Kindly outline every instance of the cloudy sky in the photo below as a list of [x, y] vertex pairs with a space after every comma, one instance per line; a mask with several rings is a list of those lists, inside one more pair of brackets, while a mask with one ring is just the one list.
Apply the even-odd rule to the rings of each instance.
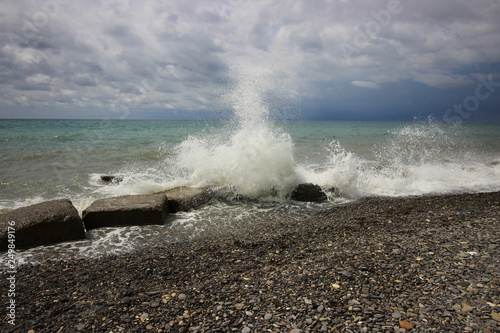
[[231, 92], [233, 101], [248, 90], [255, 90], [275, 113], [288, 118], [323, 120], [410, 120], [414, 117], [424, 118], [431, 114], [440, 121], [500, 121], [500, 0], [265, 0], [186, 0], [180, 1], [98, 0], [5, 0], [0, 3], [0, 118], [218, 119], [228, 117], [231, 107], [226, 96]]

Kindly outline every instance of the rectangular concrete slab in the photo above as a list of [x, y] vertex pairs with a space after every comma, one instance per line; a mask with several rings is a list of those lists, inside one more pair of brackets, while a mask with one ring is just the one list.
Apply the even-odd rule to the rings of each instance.
[[168, 204], [167, 197], [162, 192], [157, 194], [124, 196], [97, 200], [83, 211], [83, 221], [87, 230], [103, 227], [130, 226], [151, 225], [163, 225], [168, 216]]
[[9, 244], [13, 247], [18, 248], [26, 248], [73, 240], [84, 239], [86, 236], [82, 220], [70, 200], [65, 199], [48, 201], [14, 210], [8, 213], [0, 215], [0, 250], [6, 250]]
[[206, 189], [194, 188], [181, 186], [168, 190], [164, 192], [168, 199], [169, 205], [169, 209], [170, 213], [175, 213], [179, 211], [188, 211], [203, 205], [207, 203], [211, 200], [212, 196], [210, 190]]

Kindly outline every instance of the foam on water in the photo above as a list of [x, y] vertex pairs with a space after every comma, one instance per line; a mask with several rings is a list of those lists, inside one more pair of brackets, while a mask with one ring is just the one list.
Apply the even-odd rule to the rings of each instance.
[[285, 133], [277, 134], [267, 127], [262, 126], [253, 128], [243, 127], [223, 142], [217, 144], [194, 137], [187, 140], [179, 146], [179, 154], [176, 160], [176, 166], [183, 172], [189, 174], [188, 183], [194, 186], [230, 186], [236, 193], [253, 199], [269, 195], [274, 192], [285, 193], [293, 184], [297, 182], [294, 170], [293, 144], [289, 135]]
[[303, 178], [326, 188], [335, 187], [340, 194], [349, 197], [378, 196], [403, 196], [436, 193], [493, 191], [500, 190], [500, 169], [494, 161], [499, 157], [481, 153], [468, 138], [461, 128], [429, 121], [427, 122], [417, 122], [390, 133], [391, 139], [372, 148], [375, 150], [374, 159], [369, 159], [344, 150], [339, 142], [331, 142], [325, 149], [328, 157], [324, 163], [313, 168], [309, 165], [298, 167]]

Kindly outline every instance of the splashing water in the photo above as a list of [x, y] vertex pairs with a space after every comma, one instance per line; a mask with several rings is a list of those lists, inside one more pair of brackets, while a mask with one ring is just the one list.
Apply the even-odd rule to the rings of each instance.
[[237, 194], [253, 199], [268, 196], [272, 194], [284, 197], [299, 180], [295, 170], [295, 163], [293, 154], [294, 146], [290, 135], [271, 125], [270, 118], [272, 111], [270, 107], [272, 101], [267, 98], [278, 90], [283, 97], [287, 79], [286, 73], [263, 66], [257, 66], [249, 63], [233, 66], [232, 72], [236, 78], [234, 87], [224, 97], [225, 102], [234, 110], [236, 126], [232, 132], [225, 132], [209, 138], [196, 136], [192, 136], [178, 146], [175, 167], [188, 175], [189, 183], [194, 186], [228, 186]]
[[495, 151], [472, 139], [462, 127], [434, 122], [432, 119], [426, 122], [416, 122], [386, 132], [388, 138], [372, 146], [373, 158], [368, 158], [369, 153], [361, 156], [344, 149], [339, 142], [333, 141], [325, 148], [327, 159], [322, 163], [319, 172], [304, 165], [301, 169], [303, 177], [326, 188], [335, 187], [341, 195], [352, 198], [368, 196], [396, 196], [419, 195], [433, 193], [492, 191], [500, 189], [499, 170], [494, 156], [488, 150]]

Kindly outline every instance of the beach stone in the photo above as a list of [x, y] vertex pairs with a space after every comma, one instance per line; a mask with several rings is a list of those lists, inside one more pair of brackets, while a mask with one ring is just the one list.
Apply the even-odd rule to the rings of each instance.
[[120, 302], [123, 304], [127, 304], [127, 305], [131, 303], [131, 301], [130, 297], [126, 296], [127, 297], [122, 298]]
[[320, 186], [314, 184], [308, 183], [300, 184], [292, 191], [291, 195], [291, 199], [296, 201], [309, 202], [320, 202], [324, 201], [328, 198], [325, 193]]
[[97, 200], [83, 211], [83, 220], [87, 230], [103, 227], [130, 226], [137, 225], [163, 225], [168, 215], [168, 204], [166, 196], [160, 192], [159, 194], [141, 195], [131, 195]]
[[391, 253], [394, 254], [398, 255], [401, 254], [402, 250], [401, 252], [401, 249], [397, 248], [394, 249], [393, 248]]
[[175, 213], [181, 211], [188, 211], [203, 205], [209, 202], [212, 197], [210, 191], [207, 189], [194, 188], [181, 186], [166, 191], [163, 193], [167, 196], [169, 208], [169, 213]]
[[467, 304], [463, 304], [462, 311], [465, 312], [471, 312], [473, 309], [473, 307]]
[[14, 231], [15, 239], [15, 248], [27, 248], [61, 242], [83, 239], [86, 237], [83, 223], [76, 209], [73, 205], [70, 200], [64, 199], [48, 201], [14, 210], [8, 213], [0, 215], [0, 250], [8, 250], [9, 225]]
[[406, 321], [400, 321], [399, 323], [401, 328], [403, 328], [407, 330], [410, 330], [414, 328], [414, 327], [410, 322]]
[[81, 323], [75, 326], [76, 330], [80, 331], [84, 330], [86, 325], [83, 323]]
[[493, 319], [498, 322], [500, 322], [500, 314], [495, 312], [492, 312], [491, 315], [492, 319]]
[[401, 318], [401, 313], [399, 312], [393, 312], [392, 315], [393, 318], [397, 319]]

